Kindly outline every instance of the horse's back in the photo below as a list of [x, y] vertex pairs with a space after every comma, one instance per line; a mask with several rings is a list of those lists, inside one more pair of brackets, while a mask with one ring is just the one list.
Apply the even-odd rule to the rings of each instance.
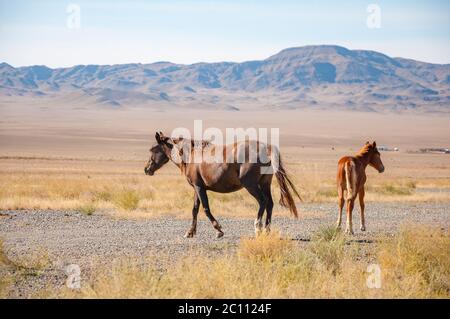
[[226, 193], [238, 190], [243, 187], [243, 182], [253, 182], [257, 183], [261, 178], [260, 165], [271, 165], [271, 156], [272, 146], [258, 141], [238, 141], [234, 143], [225, 145], [214, 145], [214, 153], [222, 152], [224, 161], [222, 163], [204, 162], [197, 164], [196, 168], [206, 188], [218, 192]]

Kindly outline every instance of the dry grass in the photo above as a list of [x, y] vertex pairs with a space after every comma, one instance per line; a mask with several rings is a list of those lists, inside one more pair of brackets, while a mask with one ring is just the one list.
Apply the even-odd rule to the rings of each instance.
[[21, 258], [10, 259], [7, 255], [2, 238], [0, 240], [0, 297], [3, 298], [8, 297], [8, 294], [15, 283], [22, 280], [26, 277], [34, 277], [39, 276], [47, 269], [51, 266], [51, 259], [48, 253], [43, 247]]
[[91, 215], [96, 211], [96, 207], [95, 202], [84, 202], [86, 203], [82, 203], [76, 210], [82, 213], [83, 214], [90, 216]]
[[[144, 160], [140, 161], [130, 160], [102, 160], [22, 158], [0, 158], [0, 209], [71, 209], [89, 213], [96, 211], [120, 212], [119, 216], [159, 216], [163, 214], [171, 214], [182, 217], [189, 217], [193, 201], [193, 193], [192, 189], [174, 165], [169, 164], [152, 177], [144, 176], [143, 171]], [[367, 170], [368, 177], [366, 197], [366, 201], [450, 202], [450, 166], [443, 157], [425, 155], [392, 154], [388, 156], [399, 156], [403, 159], [385, 159], [387, 170], [384, 174], [379, 174], [369, 167]], [[289, 148], [284, 151], [286, 165], [305, 202], [335, 202], [337, 195], [335, 180], [336, 161], [340, 154], [319, 150], [305, 150], [298, 148]], [[237, 193], [227, 194], [210, 193], [210, 201], [216, 215], [247, 216], [254, 216], [257, 206], [255, 200], [243, 190]], [[279, 194], [278, 187], [274, 181], [273, 193], [277, 203]], [[289, 214], [286, 210], [276, 205], [275, 214]]]
[[376, 259], [381, 269], [381, 289], [369, 288], [366, 283], [368, 276], [366, 263], [357, 258], [357, 248], [347, 245], [344, 237], [328, 228], [321, 230], [307, 248], [300, 248], [291, 242], [282, 239], [278, 233], [261, 236], [255, 239], [243, 239], [236, 253], [222, 257], [214, 258], [199, 256], [184, 258], [172, 264], [162, 271], [157, 271], [155, 267], [138, 265], [137, 261], [124, 261], [113, 268], [98, 271], [90, 283], [83, 286], [80, 291], [64, 291], [56, 297], [83, 298], [286, 298], [320, 297], [341, 298], [406, 298], [450, 298], [450, 257], [448, 253], [450, 246], [450, 235], [437, 229], [414, 226], [409, 226], [402, 229], [398, 235], [393, 238], [383, 238], [382, 242], [376, 249]]
[[294, 248], [294, 244], [291, 240], [283, 239], [278, 231], [273, 231], [270, 233], [265, 232], [255, 238], [245, 238], [241, 240], [239, 251], [239, 256], [246, 258], [254, 259], [259, 260], [273, 260], [285, 255]]
[[434, 229], [426, 226], [405, 226], [400, 232], [395, 241], [389, 241], [382, 244], [378, 256], [380, 264], [382, 264], [386, 270], [384, 273], [384, 280], [389, 289], [395, 290], [401, 292], [406, 297], [419, 297], [419, 298], [431, 296], [450, 297], [450, 237], [449, 231], [445, 232], [438, 228]]
[[140, 196], [138, 192], [130, 189], [126, 189], [122, 191], [117, 193], [116, 193], [113, 199], [113, 201], [119, 209], [128, 210], [134, 210], [138, 207], [140, 199]]

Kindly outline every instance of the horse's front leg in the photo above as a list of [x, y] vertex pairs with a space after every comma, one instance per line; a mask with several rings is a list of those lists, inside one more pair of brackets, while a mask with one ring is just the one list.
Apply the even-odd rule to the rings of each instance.
[[209, 206], [209, 203], [205, 187], [195, 186], [196, 191], [204, 209], [205, 214], [208, 218], [212, 224], [213, 226], [217, 231], [217, 238], [221, 238], [224, 234], [222, 230], [220, 225], [211, 213]]
[[192, 238], [196, 234], [197, 222], [197, 218], [199, 210], [200, 202], [199, 196], [198, 196], [197, 192], [194, 192], [194, 203], [192, 211], [192, 223], [191, 227], [184, 237], [187, 238]]
[[342, 214], [344, 203], [344, 191], [342, 187], [340, 185], [338, 188], [338, 210], [339, 208], [338, 214], [338, 218], [336, 224], [337, 228], [339, 229], [341, 228], [342, 218]]
[[360, 223], [361, 221], [360, 229], [361, 231], [365, 231], [366, 230], [365, 221], [365, 205], [364, 200], [365, 192], [364, 187], [360, 190], [359, 194], [360, 212]]

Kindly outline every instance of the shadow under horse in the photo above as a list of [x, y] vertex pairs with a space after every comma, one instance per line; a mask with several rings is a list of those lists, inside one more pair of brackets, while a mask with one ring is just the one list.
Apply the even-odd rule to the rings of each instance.
[[182, 173], [194, 190], [194, 203], [192, 211], [192, 224], [185, 237], [192, 237], [196, 234], [197, 224], [197, 217], [201, 203], [206, 215], [216, 230], [218, 239], [224, 235], [222, 228], [212, 214], [209, 205], [207, 191], [222, 193], [234, 192], [244, 188], [257, 200], [259, 207], [255, 223], [255, 233], [259, 234], [263, 229], [263, 215], [266, 210], [265, 230], [270, 231], [272, 212], [274, 205], [271, 192], [271, 183], [274, 174], [281, 189], [280, 205], [289, 209], [297, 219], [297, 209], [291, 191], [301, 200], [300, 196], [285, 170], [277, 149], [271, 145], [255, 141], [244, 141], [226, 145], [218, 145], [203, 141], [195, 141], [190, 139], [166, 137], [161, 131], [155, 135], [156, 142], [150, 149], [150, 157], [145, 168], [146, 175], [152, 175], [160, 168], [170, 161], [179, 167]]

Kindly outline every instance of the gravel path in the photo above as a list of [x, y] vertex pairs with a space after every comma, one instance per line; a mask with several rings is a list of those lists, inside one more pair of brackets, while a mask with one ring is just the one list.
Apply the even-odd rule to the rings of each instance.
[[[215, 239], [215, 231], [207, 220], [203, 218], [199, 220], [196, 238], [188, 239], [182, 238], [190, 224], [189, 220], [169, 218], [141, 219], [118, 219], [107, 215], [95, 214], [90, 216], [68, 211], [0, 211], [0, 237], [4, 242], [4, 249], [9, 259], [18, 260], [43, 249], [50, 255], [53, 267], [40, 276], [35, 276], [18, 285], [12, 295], [18, 297], [27, 297], [40, 287], [44, 287], [50, 282], [61, 285], [65, 281], [64, 267], [69, 264], [78, 264], [83, 269], [88, 268], [93, 262], [108, 263], [116, 257], [133, 256], [141, 256], [160, 252], [175, 258], [194, 250], [201, 250], [211, 254], [220, 253], [237, 245], [241, 236], [253, 236], [253, 218], [228, 218], [216, 216], [222, 225], [225, 235], [222, 239]], [[369, 244], [379, 233], [395, 233], [403, 222], [411, 222], [436, 225], [448, 229], [450, 225], [450, 205], [445, 203], [414, 204], [396, 203], [368, 203], [366, 210], [367, 231], [363, 233], [359, 231], [359, 213], [354, 214], [355, 241]], [[273, 228], [281, 230], [283, 234], [301, 242], [307, 242], [312, 233], [324, 225], [334, 224], [336, 216], [336, 204], [308, 204], [302, 206], [301, 211], [310, 212], [297, 220], [287, 217], [273, 217]]]

